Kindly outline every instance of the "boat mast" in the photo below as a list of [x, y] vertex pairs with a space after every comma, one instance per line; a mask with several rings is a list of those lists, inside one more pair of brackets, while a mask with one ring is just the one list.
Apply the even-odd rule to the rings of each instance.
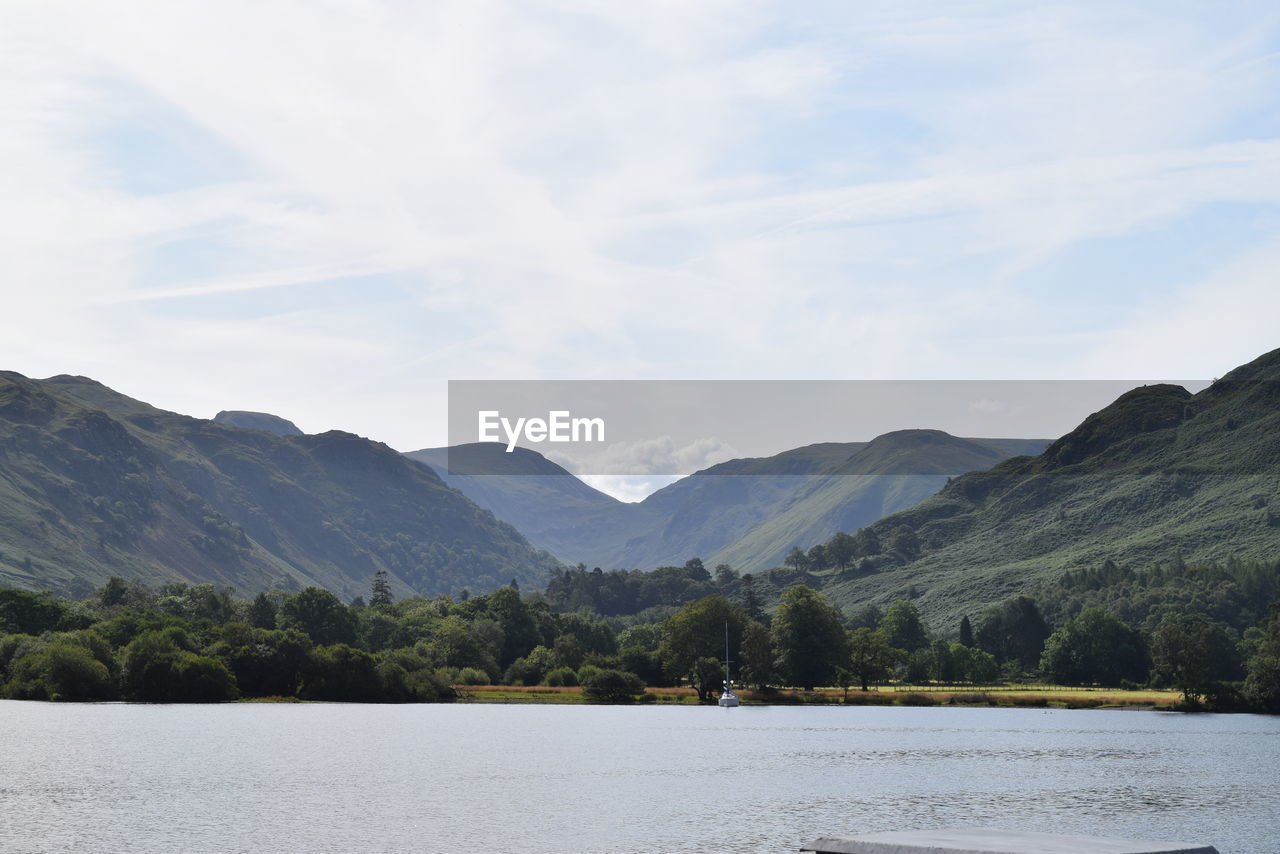
[[729, 627], [727, 621], [725, 623], [725, 677], [724, 682], [726, 691], [730, 688], [730, 670], [729, 647]]

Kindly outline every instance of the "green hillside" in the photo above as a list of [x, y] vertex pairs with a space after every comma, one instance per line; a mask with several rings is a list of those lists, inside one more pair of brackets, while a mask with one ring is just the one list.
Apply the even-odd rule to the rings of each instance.
[[1128, 392], [1034, 457], [1020, 457], [955, 479], [936, 496], [868, 526], [881, 544], [905, 529], [919, 547], [864, 555], [855, 570], [830, 578], [826, 592], [848, 609], [870, 602], [884, 604], [916, 592], [918, 606], [938, 626], [954, 625], [961, 616], [1033, 584], [1054, 582], [1066, 571], [1100, 566], [1108, 560], [1133, 568], [1148, 568], [1161, 561], [1274, 560], [1280, 547], [1280, 349], [1232, 372], [1197, 395], [1172, 385], [1151, 385]]
[[82, 596], [115, 574], [148, 582], [187, 581], [230, 585], [243, 592], [318, 585], [347, 596], [367, 594], [373, 573], [385, 568], [400, 591], [432, 594], [493, 589], [516, 578], [535, 587], [543, 586], [555, 560], [531, 547], [519, 533], [441, 482], [433, 472], [381, 444], [336, 430], [317, 435], [280, 436], [165, 412], [82, 377], [61, 377], [40, 381], [0, 372], [0, 585]]
[[[952, 475], [991, 467], [1009, 456], [982, 440], [961, 439], [937, 430], [903, 430], [881, 436], [857, 450], [831, 471], [831, 476], [817, 478], [796, 499], [711, 556], [711, 564], [723, 562], [750, 572], [781, 565], [788, 551], [795, 546], [809, 546], [839, 531], [855, 530], [902, 509], [911, 507], [936, 493]], [[1044, 443], [1030, 443], [1042, 449]]]

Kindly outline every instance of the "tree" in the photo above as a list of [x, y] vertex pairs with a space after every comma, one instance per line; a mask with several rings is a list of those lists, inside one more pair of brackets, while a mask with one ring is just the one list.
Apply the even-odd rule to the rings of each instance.
[[688, 560], [684, 565], [684, 569], [688, 577], [700, 581], [710, 581], [711, 577], [710, 573], [706, 568], [700, 557], [695, 557]]
[[1049, 632], [1034, 600], [1024, 595], [1018, 595], [984, 611], [975, 634], [977, 645], [990, 653], [1001, 663], [1015, 661], [1026, 671], [1037, 667]]
[[849, 647], [850, 651], [849, 670], [860, 685], [863, 692], [869, 691], [869, 683], [885, 678], [895, 660], [896, 653], [885, 637], [884, 633], [865, 627], [859, 627], [849, 633]]
[[750, 574], [744, 574], [741, 579], [742, 585], [743, 608], [748, 619], [758, 622], [767, 624], [768, 619], [763, 610], [754, 586], [754, 576]]
[[771, 634], [769, 628], [756, 621], [751, 621], [746, 628], [740, 654], [740, 659], [737, 669], [740, 680], [745, 684], [759, 689], [767, 686], [775, 680], [776, 672]]
[[891, 647], [904, 650], [909, 653], [914, 652], [927, 646], [929, 642], [928, 632], [921, 619], [917, 608], [911, 601], [899, 600], [890, 606], [881, 621], [879, 627]]
[[721, 595], [712, 595], [686, 604], [665, 623], [660, 650], [666, 672], [673, 679], [688, 678], [697, 690], [700, 701], [707, 701], [707, 684], [698, 679], [695, 670], [701, 659], [710, 658], [718, 662], [725, 653], [725, 632], [728, 625], [729, 651], [730, 658], [736, 658], [747, 621], [742, 608]]
[[1039, 668], [1045, 677], [1060, 684], [1086, 684], [1119, 685], [1122, 680], [1143, 681], [1146, 675], [1146, 648], [1139, 633], [1125, 623], [1100, 608], [1088, 608], [1070, 620], [1047, 639]]
[[972, 683], [988, 684], [997, 681], [1000, 675], [999, 666], [994, 657], [984, 650], [971, 647], [963, 647], [967, 652], [967, 659], [965, 672], [966, 680]]
[[126, 698], [146, 702], [169, 702], [177, 698], [174, 671], [181, 653], [191, 652], [191, 642], [185, 632], [177, 628], [142, 632], [126, 646], [123, 656], [122, 675]]
[[826, 545], [826, 555], [830, 563], [843, 570], [848, 568], [850, 562], [856, 555], [858, 544], [854, 537], [844, 532], [837, 532]]
[[715, 571], [715, 582], [722, 587], [728, 586], [738, 578], [738, 574], [728, 563], [721, 563], [716, 566]]
[[1183, 693], [1184, 701], [1192, 706], [1199, 705], [1204, 698], [1215, 691], [1221, 682], [1235, 678], [1239, 667], [1238, 652], [1222, 625], [1197, 615], [1184, 614], [1165, 617], [1152, 635], [1152, 656], [1157, 671]]
[[395, 645], [395, 637], [399, 629], [399, 623], [387, 610], [371, 608], [357, 610], [357, 635], [360, 647], [372, 653], [391, 648]]
[[373, 578], [369, 606], [377, 610], [390, 610], [393, 603], [393, 598], [389, 581], [389, 573], [383, 569], [379, 569], [375, 573]]
[[556, 637], [553, 645], [554, 659], [557, 665], [574, 669], [581, 667], [585, 658], [586, 654], [576, 636], [571, 634], [563, 634]]
[[890, 552], [896, 552], [909, 560], [919, 556], [920, 550], [920, 544], [916, 533], [910, 526], [900, 525], [892, 531], [887, 542], [887, 546]]
[[970, 621], [968, 615], [963, 615], [959, 627], [959, 643], [964, 646], [969, 647], [974, 647], [974, 637]]
[[304, 672], [301, 694], [309, 699], [343, 702], [359, 702], [378, 701], [383, 699], [382, 681], [379, 675], [377, 661], [371, 654], [343, 644], [314, 647]]
[[495, 591], [483, 599], [485, 613], [498, 623], [503, 632], [503, 641], [498, 657], [499, 666], [506, 668], [516, 659], [526, 654], [533, 648], [543, 642], [544, 638], [532, 610], [515, 588], [508, 586]]
[[784, 559], [784, 565], [789, 567], [797, 571], [803, 571], [808, 565], [808, 558], [804, 550], [797, 546], [793, 546]]
[[29, 634], [36, 635], [59, 628], [85, 627], [84, 622], [77, 626], [65, 625], [71, 618], [66, 604], [47, 592], [34, 593], [13, 589], [0, 589], [0, 634]]
[[15, 662], [9, 690], [13, 698], [58, 701], [84, 701], [112, 699], [115, 695], [115, 685], [108, 668], [92, 654], [90, 650], [63, 636], [52, 641], [43, 650], [26, 655]]
[[939, 638], [934, 640], [931, 646], [933, 661], [932, 677], [937, 681], [949, 684], [962, 681], [965, 677], [967, 658], [963, 646], [957, 645], [961, 651], [959, 655], [955, 654], [952, 645]]
[[784, 594], [772, 621], [772, 635], [780, 676], [788, 684], [801, 686], [810, 692], [817, 684], [831, 685], [837, 677], [837, 670], [846, 664], [849, 654], [847, 637], [840, 612], [819, 593], [803, 585], [796, 585]]
[[504, 683], [510, 685], [536, 685], [541, 684], [548, 673], [557, 667], [556, 655], [545, 646], [536, 646], [526, 656], [516, 659], [507, 669], [504, 675]]
[[667, 681], [662, 671], [659, 649], [661, 641], [661, 634], [659, 626], [652, 624], [628, 627], [617, 638], [620, 662], [623, 668], [637, 674], [649, 685], [661, 685]]
[[430, 641], [421, 647], [434, 658], [438, 665], [456, 668], [473, 667], [484, 671], [494, 680], [499, 679], [502, 672], [497, 663], [496, 654], [501, 646], [500, 630], [491, 619], [477, 619], [468, 623], [455, 614], [437, 622], [432, 628]]
[[250, 606], [248, 613], [248, 621], [251, 626], [262, 629], [276, 629], [277, 607], [265, 593], [259, 592]]
[[1263, 638], [1257, 649], [1248, 661], [1244, 692], [1246, 698], [1256, 710], [1280, 715], [1280, 603], [1272, 603], [1269, 617], [1263, 629]]
[[555, 636], [567, 634], [576, 638], [586, 654], [613, 655], [617, 650], [617, 639], [615, 634], [607, 623], [591, 615], [580, 613], [573, 614], [558, 614], [554, 616], [554, 622], [550, 627]]
[[238, 699], [239, 695], [236, 681], [224, 662], [214, 658], [189, 652], [179, 653], [173, 664], [173, 686], [170, 699], [182, 702], [219, 702]]
[[868, 628], [874, 630], [878, 628], [884, 616], [883, 610], [873, 604], [867, 604], [855, 611], [849, 621], [850, 628]]
[[208, 651], [227, 664], [242, 695], [254, 697], [295, 695], [312, 646], [310, 639], [298, 630], [267, 630], [234, 623], [224, 626], [222, 640], [211, 647]]
[[120, 576], [111, 576], [103, 587], [95, 592], [100, 605], [104, 608], [113, 608], [125, 604], [130, 591], [127, 582]]
[[725, 673], [723, 661], [709, 656], [700, 659], [693, 664], [690, 680], [701, 701], [706, 702], [714, 700], [719, 689], [723, 686]]
[[1280, 714], [1280, 655], [1260, 655], [1252, 658], [1248, 664], [1248, 674], [1244, 684], [1244, 696], [1256, 710], [1271, 714]]
[[278, 623], [282, 629], [296, 629], [308, 635], [317, 646], [356, 643], [356, 619], [350, 608], [342, 603], [334, 594], [319, 588], [309, 587], [284, 602], [279, 611]]
[[855, 549], [857, 556], [864, 557], [876, 556], [882, 553], [882, 546], [878, 535], [874, 529], [867, 527], [859, 530], [855, 537]]

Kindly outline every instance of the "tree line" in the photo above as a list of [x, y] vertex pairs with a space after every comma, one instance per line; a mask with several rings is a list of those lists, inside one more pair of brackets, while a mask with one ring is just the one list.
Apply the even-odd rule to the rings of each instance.
[[384, 573], [373, 579], [369, 601], [347, 604], [328, 591], [313, 587], [291, 595], [277, 590], [246, 601], [211, 585], [170, 584], [152, 588], [114, 578], [84, 601], [70, 602], [45, 593], [0, 589], [0, 694], [9, 698], [53, 700], [220, 701], [252, 697], [375, 702], [427, 702], [453, 699], [457, 686], [500, 681], [510, 670], [514, 678], [552, 677], [582, 685], [589, 696], [607, 698], [620, 690], [644, 690], [637, 676], [616, 670], [617, 652], [615, 632], [599, 620], [578, 614], [560, 614], [508, 587], [457, 602], [449, 597], [393, 599]]
[[1280, 712], [1280, 617], [1275, 606], [1260, 614], [1259, 598], [1277, 591], [1280, 564], [1168, 565], [1136, 573], [1110, 565], [1076, 573], [962, 619], [952, 635], [930, 629], [912, 600], [899, 600], [883, 610], [870, 603], [847, 615], [808, 585], [787, 588], [772, 615], [763, 610], [751, 578], [722, 565], [712, 573], [697, 559], [653, 573], [564, 570], [553, 576], [546, 591], [522, 594], [514, 584], [482, 596], [393, 599], [385, 573], [375, 574], [368, 597], [349, 604], [316, 587], [292, 594], [274, 590], [247, 601], [210, 585], [171, 584], [153, 588], [115, 578], [79, 603], [16, 590], [0, 590], [0, 693], [13, 698], [82, 700], [207, 701], [262, 697], [421, 703], [452, 699], [458, 686], [486, 684], [581, 686], [588, 697], [616, 701], [637, 697], [646, 686], [691, 685], [703, 700], [713, 700], [723, 677], [726, 626], [731, 664], [740, 682], [766, 694], [775, 687], [868, 689], [884, 682], [982, 685], [1036, 679], [1055, 684], [1177, 688], [1189, 707]]

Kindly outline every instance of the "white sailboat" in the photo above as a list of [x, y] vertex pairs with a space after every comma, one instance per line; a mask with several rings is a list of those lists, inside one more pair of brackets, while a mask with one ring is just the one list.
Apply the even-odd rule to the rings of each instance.
[[740, 705], [740, 699], [732, 689], [733, 684], [730, 675], [730, 668], [728, 626], [726, 621], [725, 628], [725, 644], [726, 648], [724, 664], [725, 670], [725, 675], [722, 693], [717, 703], [721, 707], [736, 707]]

